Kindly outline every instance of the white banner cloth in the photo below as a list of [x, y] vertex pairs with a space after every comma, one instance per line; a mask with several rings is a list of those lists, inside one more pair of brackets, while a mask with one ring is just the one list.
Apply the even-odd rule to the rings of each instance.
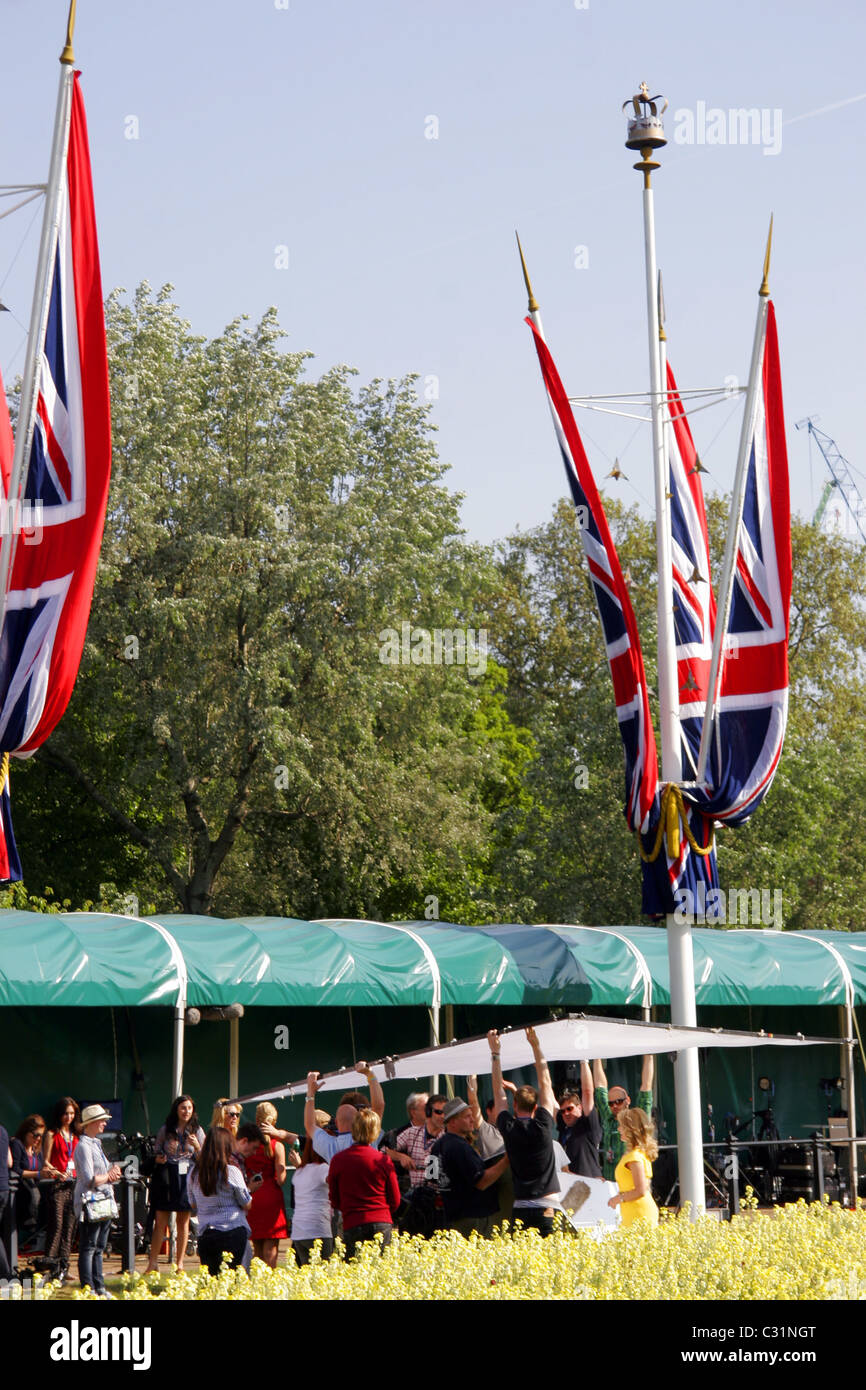
[[[681, 1051], [688, 1048], [799, 1046], [831, 1043], [838, 1047], [839, 1040], [757, 1033], [683, 1027], [666, 1024], [581, 1016], [535, 1025], [544, 1057], [549, 1061], [571, 1061], [594, 1058], [606, 1059]], [[436, 1075], [460, 1076], [490, 1074], [490, 1048], [485, 1036], [382, 1060], [371, 1065], [379, 1081], [425, 1078]], [[500, 1034], [502, 1068], [504, 1072], [533, 1066], [533, 1053], [522, 1028]], [[320, 1091], [348, 1090], [366, 1085], [366, 1076], [349, 1068], [320, 1077]], [[237, 1098], [248, 1104], [306, 1094], [305, 1078], [270, 1090]]]

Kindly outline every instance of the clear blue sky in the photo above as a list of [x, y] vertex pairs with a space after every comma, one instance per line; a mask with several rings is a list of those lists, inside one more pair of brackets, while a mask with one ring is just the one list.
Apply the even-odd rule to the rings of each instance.
[[[794, 506], [809, 513], [825, 477], [793, 422], [813, 411], [853, 465], [864, 470], [862, 161], [866, 110], [866, 9], [852, 0], [702, 6], [678, 1], [592, 0], [581, 10], [570, 0], [414, 0], [206, 0], [80, 0], [75, 47], [88, 113], [105, 288], [172, 281], [180, 308], [198, 333], [215, 334], [234, 316], [277, 305], [289, 347], [315, 352], [314, 372], [340, 360], [358, 367], [363, 379], [418, 373], [439, 378], [434, 417], [451, 484], [465, 493], [464, 519], [471, 536], [487, 541], [544, 521], [565, 487], [528, 331], [513, 232], [520, 229], [551, 346], [571, 394], [647, 389], [640, 179], [632, 170], [621, 106], [643, 80], [669, 98], [668, 146], [655, 179], [659, 262], [664, 273], [670, 358], [682, 386], [707, 386], [746, 376], [767, 221], [777, 219], [772, 285], [779, 323]], [[46, 169], [67, 0], [5, 0], [0, 15], [0, 183], [42, 181]], [[624, 500], [652, 497], [648, 428], [581, 414], [578, 420], [598, 475], [620, 454], [628, 480], [617, 485]], [[0, 223], [0, 297], [26, 323], [39, 228], [30, 208]], [[767, 155], [760, 144], [677, 143], [701, 103], [707, 108], [761, 108], [781, 151]], [[694, 417], [695, 433], [714, 485], [730, 486], [738, 431], [737, 410], [727, 403]], [[0, 315], [0, 365], [8, 381], [21, 369], [23, 331], [10, 315]], [[279, 246], [288, 246], [289, 269], [274, 267]], [[575, 246], [589, 263], [575, 269]]]

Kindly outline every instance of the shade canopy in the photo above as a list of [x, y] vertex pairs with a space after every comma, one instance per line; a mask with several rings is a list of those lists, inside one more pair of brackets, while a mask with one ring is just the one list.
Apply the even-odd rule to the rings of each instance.
[[[237, 919], [172, 915], [149, 920], [101, 914], [46, 914], [9, 911], [0, 913], [0, 1004], [31, 1007], [60, 1006], [175, 1005], [184, 990], [189, 1005], [336, 1007], [468, 1005], [666, 1006], [670, 1000], [665, 928], [502, 924], [475, 928], [440, 922], [391, 923], [256, 917]], [[693, 931], [698, 1006], [859, 1004], [866, 1001], [866, 933], [802, 932], [701, 929]]]
[[[572, 1062], [593, 1057], [619, 1058], [677, 1052], [690, 1048], [805, 1047], [833, 1043], [832, 1039], [777, 1036], [763, 1032], [735, 1032], [719, 1028], [707, 1029], [575, 1015], [567, 1019], [537, 1024], [536, 1034], [546, 1060]], [[390, 1058], [371, 1067], [380, 1082], [445, 1074], [453, 1076], [490, 1075], [492, 1054], [485, 1035]], [[531, 1066], [535, 1058], [523, 1028], [499, 1036], [500, 1055], [503, 1072]], [[237, 1097], [245, 1105], [304, 1095], [307, 1089], [306, 1077], [274, 1089]], [[324, 1075], [318, 1084], [320, 1091], [342, 1090], [367, 1084], [366, 1076], [350, 1068]]]

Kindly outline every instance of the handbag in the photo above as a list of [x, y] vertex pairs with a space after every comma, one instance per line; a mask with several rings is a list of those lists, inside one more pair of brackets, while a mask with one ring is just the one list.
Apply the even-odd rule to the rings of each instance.
[[119, 1214], [119, 1209], [112, 1190], [109, 1185], [97, 1191], [86, 1191], [82, 1197], [82, 1219], [89, 1223], [103, 1223], [117, 1218]]

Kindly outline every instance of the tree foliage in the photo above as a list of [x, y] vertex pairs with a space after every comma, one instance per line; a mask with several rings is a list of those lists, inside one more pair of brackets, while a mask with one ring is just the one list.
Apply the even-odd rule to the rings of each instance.
[[[390, 918], [430, 915], [472, 923], [496, 920], [614, 923], [640, 920], [640, 867], [636, 844], [623, 821], [623, 760], [602, 636], [574, 509], [563, 500], [547, 523], [490, 549], [468, 543], [412, 379], [359, 386], [346, 366], [312, 377], [305, 354], [286, 351], [272, 310], [256, 325], [237, 320], [212, 342], [193, 335], [164, 289], [155, 296], [145, 284], [129, 303], [119, 292], [107, 304], [114, 426], [114, 468], [104, 543], [81, 673], [66, 717], [39, 755], [14, 774], [15, 821], [29, 883], [59, 901], [118, 907], [129, 893], [153, 910]], [[744, 829], [718, 833], [722, 886], [782, 889], [786, 927], [859, 929], [865, 873], [859, 848], [859, 809], [866, 795], [866, 552], [794, 520], [789, 729], [779, 771], [766, 801]], [[635, 606], [651, 695], [655, 685], [656, 576], [654, 527], [636, 511], [609, 500], [608, 515]], [[408, 659], [382, 660], [405, 628], [486, 631], [491, 654], [485, 670]], [[707, 505], [716, 575], [720, 569], [727, 503], [712, 497]]]
[[425, 413], [409, 380], [352, 389], [351, 372], [338, 367], [311, 381], [304, 375], [304, 354], [284, 352], [273, 311], [256, 326], [238, 320], [212, 343], [193, 336], [164, 290], [155, 296], [143, 285], [130, 305], [114, 294], [106, 310], [114, 408], [114, 465], [108, 518], [84, 661], [67, 717], [43, 753], [55, 787], [77, 788], [134, 853], [136, 885], [164, 905], [191, 911], [374, 914], [379, 896], [397, 880], [423, 886], [425, 861], [457, 871], [482, 846], [488, 819], [477, 789], [486, 758], [470, 734], [481, 689], [462, 666], [382, 665], [380, 632], [407, 622], [428, 627], [474, 626], [492, 576], [487, 556], [461, 538], [457, 498], [445, 489]]

